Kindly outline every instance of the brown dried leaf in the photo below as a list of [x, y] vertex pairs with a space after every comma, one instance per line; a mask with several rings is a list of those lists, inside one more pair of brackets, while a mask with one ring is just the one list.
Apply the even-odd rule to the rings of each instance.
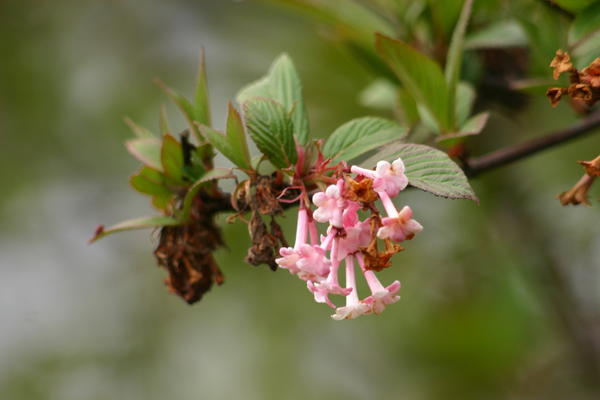
[[550, 67], [554, 68], [553, 77], [556, 81], [562, 73], [570, 71], [574, 68], [570, 60], [569, 54], [560, 49], [555, 52], [557, 53], [551, 62]]
[[377, 200], [378, 197], [376, 192], [373, 189], [373, 179], [365, 178], [359, 181], [357, 181], [349, 177], [346, 180], [346, 188], [345, 192], [344, 197], [352, 201], [368, 203], [371, 203]]
[[589, 85], [594, 88], [600, 88], [600, 58], [596, 58], [590, 65], [582, 70], [580, 74], [580, 81]]
[[591, 88], [588, 84], [580, 83], [576, 83], [578, 84], [573, 84], [569, 86], [568, 91], [569, 96], [574, 100], [580, 102], [590, 105], [595, 102], [594, 96]]
[[567, 89], [563, 88], [553, 87], [555, 88], [550, 88], [546, 91], [546, 95], [550, 101], [552, 107], [556, 107], [560, 101], [562, 97], [563, 94], [567, 93]]
[[587, 175], [595, 177], [600, 176], [600, 155], [593, 160], [589, 161], [579, 161], [578, 160], [579, 164], [583, 165], [587, 174]]
[[571, 189], [558, 195], [558, 197], [562, 205], [564, 206], [569, 204], [576, 205], [582, 204], [591, 205], [588, 199], [588, 191], [595, 179], [595, 176], [591, 176], [586, 173]]

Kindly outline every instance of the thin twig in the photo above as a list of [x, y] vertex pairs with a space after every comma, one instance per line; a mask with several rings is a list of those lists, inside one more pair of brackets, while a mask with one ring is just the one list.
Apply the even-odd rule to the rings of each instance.
[[464, 166], [465, 172], [470, 178], [489, 170], [504, 166], [510, 163], [532, 155], [543, 150], [547, 149], [593, 132], [596, 128], [600, 127], [600, 111], [592, 114], [575, 124], [566, 128], [546, 135], [541, 137], [532, 139], [519, 144], [500, 149], [482, 156], [470, 158], [465, 161]]

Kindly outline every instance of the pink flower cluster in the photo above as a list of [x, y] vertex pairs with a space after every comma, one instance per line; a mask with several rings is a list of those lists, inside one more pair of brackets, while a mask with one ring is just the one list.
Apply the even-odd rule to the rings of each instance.
[[[399, 242], [411, 239], [414, 235], [422, 230], [422, 226], [412, 218], [412, 210], [407, 206], [398, 211], [391, 199], [407, 186], [408, 180], [404, 173], [404, 164], [400, 158], [391, 163], [381, 160], [374, 171], [355, 166], [351, 167], [351, 172], [362, 177], [356, 179], [371, 179], [373, 187], [388, 216], [381, 219], [380, 227], [374, 233], [370, 217], [361, 222], [358, 212], [367, 205], [348, 199], [345, 180], [341, 177], [335, 185], [331, 185], [323, 192], [316, 193], [312, 200], [317, 209], [313, 212], [304, 205], [300, 205], [295, 246], [280, 249], [281, 258], [276, 260], [279, 265], [306, 282], [308, 288], [314, 295], [315, 301], [326, 304], [335, 309], [332, 318], [338, 320], [355, 318], [361, 315], [374, 313], [379, 314], [389, 305], [399, 300], [400, 281], [396, 281], [384, 287], [373, 270], [369, 269], [365, 258], [364, 249], [377, 239]], [[372, 294], [362, 299], [359, 298], [356, 280], [355, 264], [357, 264]], [[346, 297], [345, 306], [337, 306], [330, 300], [330, 295], [340, 295]], [[345, 287], [341, 286], [338, 279], [338, 271], [343, 261], [345, 265]], [[330, 224], [325, 235], [319, 236], [315, 222]]]

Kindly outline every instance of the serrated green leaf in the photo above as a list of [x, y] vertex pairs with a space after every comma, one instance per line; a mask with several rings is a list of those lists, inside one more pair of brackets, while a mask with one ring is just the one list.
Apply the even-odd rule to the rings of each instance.
[[202, 124], [209, 125], [211, 124], [207, 77], [206, 71], [204, 50], [202, 48], [200, 56], [198, 73], [195, 93], [194, 114], [194, 119]]
[[178, 214], [178, 221], [185, 222], [189, 217], [194, 198], [206, 183], [212, 180], [231, 178], [235, 178], [231, 169], [225, 168], [216, 168], [209, 171], [190, 186], [184, 198], [182, 208]]
[[403, 160], [406, 168], [405, 173], [409, 180], [409, 184], [417, 188], [431, 193], [437, 196], [454, 199], [469, 199], [478, 202], [478, 198], [473, 191], [464, 173], [457, 164], [452, 161], [446, 153], [426, 145], [414, 144], [395, 144], [387, 147], [361, 164], [367, 168], [373, 168], [379, 160], [393, 161], [399, 157]]
[[[406, 133], [406, 129], [400, 126], [393, 121], [378, 117], [362, 117], [346, 122], [335, 130], [329, 137], [325, 143], [322, 150], [323, 154], [326, 158], [349, 160], [346, 158], [342, 158], [342, 154], [349, 149], [348, 154], [356, 156], [361, 155], [355, 153], [360, 150], [356, 145], [359, 140], [366, 138], [383, 131], [387, 131], [387, 137], [395, 133], [400, 140]], [[362, 145], [366, 144], [363, 140]]]
[[181, 144], [171, 135], [168, 134], [163, 136], [163, 138], [160, 155], [162, 167], [165, 175], [172, 178], [178, 182], [183, 182], [183, 174], [184, 162]]
[[464, 45], [466, 49], [504, 48], [513, 47], [523, 47], [528, 45], [528, 38], [521, 25], [517, 22], [513, 20], [504, 20], [495, 22], [490, 24], [486, 24], [483, 28], [472, 33], [466, 36]]
[[135, 123], [134, 121], [127, 117], [126, 118], [125, 116], [124, 121], [129, 127], [134, 134], [139, 138], [155, 138], [155, 135], [149, 130]]
[[297, 154], [293, 135], [294, 129], [293, 122], [285, 108], [280, 104], [270, 99], [259, 98], [255, 98], [244, 103], [244, 115], [249, 134], [253, 139], [260, 151], [267, 156], [270, 161], [278, 168], [287, 168], [294, 164], [297, 160]]
[[89, 243], [94, 242], [108, 235], [119, 232], [129, 230], [152, 228], [176, 225], [181, 223], [175, 218], [163, 216], [152, 216], [150, 217], [143, 217], [127, 220], [107, 228], [100, 226], [96, 229], [94, 236], [90, 239]]
[[266, 76], [244, 88], [237, 94], [237, 100], [239, 104], [243, 104], [250, 99], [258, 97], [269, 98], [283, 105], [286, 110], [291, 113], [294, 128], [294, 132], [299, 143], [303, 145], [307, 142], [309, 133], [308, 120], [303, 98], [301, 81], [292, 61], [286, 53], [277, 58], [271, 66]]
[[401, 141], [408, 134], [408, 128], [399, 126], [397, 128], [385, 129], [368, 136], [360, 138], [353, 144], [341, 151], [336, 158], [338, 160], [350, 161], [372, 150], [388, 144]]
[[162, 171], [161, 156], [160, 157], [161, 149], [161, 140], [157, 138], [140, 138], [126, 141], [125, 145], [130, 154], [146, 165], [157, 170]]
[[379, 54], [391, 67], [405, 87], [419, 104], [426, 108], [433, 117], [441, 132], [452, 131], [454, 115], [449, 108], [449, 97], [448, 86], [439, 65], [434, 61], [402, 41], [387, 37], [376, 33], [376, 47]]

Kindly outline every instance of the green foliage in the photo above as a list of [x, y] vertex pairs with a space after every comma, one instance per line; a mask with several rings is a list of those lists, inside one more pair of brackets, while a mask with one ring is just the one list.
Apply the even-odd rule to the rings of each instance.
[[179, 223], [181, 222], [174, 218], [165, 216], [153, 216], [149, 217], [142, 217], [126, 220], [107, 228], [101, 227], [97, 230], [95, 235], [90, 239], [90, 243], [94, 242], [108, 235], [122, 231], [152, 228], [181, 224]]
[[240, 168], [248, 170], [252, 169], [250, 157], [245, 134], [245, 129], [240, 115], [230, 102], [227, 123], [226, 134], [224, 135], [210, 127], [204, 125], [200, 125], [200, 129], [202, 133], [213, 146]]
[[161, 140], [157, 138], [140, 138], [126, 141], [125, 145], [130, 154], [136, 158], [139, 161], [148, 166], [157, 170], [162, 171], [161, 152]]
[[575, 67], [582, 68], [588, 64], [600, 55], [600, 2], [597, 2], [579, 12], [576, 16], [574, 21], [571, 25], [568, 36], [569, 44], [572, 49], [572, 53], [576, 58]]
[[152, 197], [152, 203], [157, 209], [164, 210], [167, 208], [174, 196], [173, 191], [167, 186], [169, 185], [168, 180], [160, 171], [147, 167], [142, 167], [140, 171], [133, 175], [130, 179], [131, 186], [136, 190], [141, 193], [149, 195]]
[[178, 220], [182, 222], [186, 221], [189, 217], [194, 199], [201, 189], [205, 188], [207, 183], [211, 181], [216, 180], [235, 177], [232, 173], [231, 169], [223, 168], [216, 168], [209, 171], [188, 188], [188, 190], [183, 200], [183, 205], [181, 209], [177, 214]]
[[554, 0], [552, 1], [562, 8], [568, 11], [576, 13], [583, 10], [587, 7], [594, 4], [597, 0]]
[[374, 155], [361, 164], [365, 167], [372, 168], [378, 160], [393, 160], [399, 157], [403, 159], [406, 169], [405, 173], [409, 180], [410, 185], [438, 196], [453, 199], [467, 199], [478, 201], [477, 197], [473, 191], [462, 169], [450, 159], [446, 153], [431, 147], [419, 144], [395, 144], [387, 147]]
[[307, 143], [309, 131], [308, 119], [302, 94], [302, 85], [298, 74], [291, 59], [286, 53], [277, 58], [271, 66], [266, 76], [242, 89], [237, 96], [237, 100], [240, 105], [253, 98], [258, 97], [271, 99], [284, 106], [285, 110], [290, 113], [293, 124], [294, 133], [299, 143], [303, 145]]
[[128, 125], [131, 130], [137, 137], [142, 138], [151, 138], [156, 136], [149, 130], [137, 124], [132, 120], [129, 118], [124, 118], [125, 123]]
[[508, 19], [488, 24], [466, 36], [464, 45], [466, 49], [506, 48], [513, 47], [525, 47], [528, 43], [528, 39], [521, 25], [513, 19]]
[[297, 159], [297, 155], [294, 138], [294, 126], [290, 115], [282, 105], [270, 99], [260, 98], [254, 98], [244, 103], [244, 114], [249, 134], [252, 138], [261, 152], [278, 168], [287, 168], [293, 165]]
[[164, 135], [160, 152], [161, 165], [165, 175], [175, 180], [176, 182], [184, 184], [184, 164], [182, 146], [173, 136], [168, 134]]
[[453, 115], [449, 108], [449, 95], [448, 86], [439, 65], [434, 61], [402, 41], [377, 34], [376, 39], [377, 51], [393, 70], [406, 89], [416, 101], [420, 105], [426, 109], [436, 122], [439, 131], [444, 132], [453, 131]]
[[208, 90], [207, 77], [205, 63], [205, 57], [204, 52], [202, 49], [200, 56], [198, 73], [193, 108], [193, 120], [206, 125], [210, 125], [211, 123]]
[[405, 137], [407, 129], [390, 120], [377, 117], [362, 117], [347, 122], [336, 129], [327, 140], [322, 150], [325, 157], [337, 160], [344, 160], [348, 161], [375, 148], [395, 140], [399, 140]]

